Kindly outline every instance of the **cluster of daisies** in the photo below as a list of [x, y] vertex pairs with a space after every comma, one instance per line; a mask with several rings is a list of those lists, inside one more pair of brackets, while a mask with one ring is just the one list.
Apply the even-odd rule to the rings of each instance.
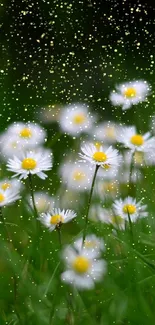
[[[23, 179], [29, 178], [31, 193], [27, 198], [27, 209], [37, 209], [37, 220], [50, 231], [60, 231], [62, 225], [69, 222], [77, 217], [76, 212], [71, 209], [76, 206], [78, 192], [89, 192], [94, 190], [88, 217], [92, 221], [111, 224], [112, 228], [124, 230], [129, 226], [129, 222], [135, 222], [139, 219], [147, 216], [147, 206], [128, 195], [128, 189], [130, 185], [143, 177], [141, 170], [147, 165], [155, 165], [155, 153], [154, 120], [151, 125], [151, 131], [144, 134], [139, 133], [134, 126], [123, 126], [119, 123], [109, 121], [99, 122], [97, 116], [93, 116], [86, 105], [78, 104], [73, 104], [62, 108], [54, 108], [57, 112], [53, 120], [58, 122], [61, 132], [69, 135], [75, 139], [82, 136], [81, 144], [78, 140], [72, 154], [69, 152], [59, 168], [60, 184], [59, 191], [55, 197], [42, 191], [33, 192], [32, 185], [32, 178], [35, 174], [43, 180], [48, 176], [44, 173], [52, 169], [53, 159], [51, 150], [46, 148], [46, 131], [36, 123], [27, 123], [17, 122], [12, 124], [0, 137], [0, 157], [9, 172], [13, 173], [13, 179], [3, 179], [0, 183], [0, 208], [20, 199], [24, 184]], [[62, 281], [69, 283], [81, 289], [93, 289], [95, 281], [100, 281], [106, 272], [106, 263], [103, 257], [105, 247], [104, 240], [92, 234], [79, 238], [71, 245], [64, 248], [62, 254], [67, 270], [61, 274]], [[113, 105], [121, 105], [123, 110], [145, 100], [150, 91], [150, 86], [144, 81], [134, 81], [117, 86], [117, 91], [110, 93], [110, 100]], [[86, 196], [80, 196], [80, 200], [85, 207], [87, 203], [83, 201]], [[121, 198], [122, 187], [126, 197]], [[61, 197], [61, 202], [55, 199]], [[74, 156], [77, 150], [77, 157]], [[118, 144], [120, 149], [118, 152]]]

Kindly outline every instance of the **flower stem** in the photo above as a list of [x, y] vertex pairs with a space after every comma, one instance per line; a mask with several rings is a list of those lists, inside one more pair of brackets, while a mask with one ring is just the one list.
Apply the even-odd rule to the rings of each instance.
[[129, 192], [130, 192], [132, 185], [131, 187], [132, 183], [132, 175], [134, 164], [134, 157], [135, 151], [132, 153], [130, 166], [129, 179], [129, 183], [128, 181], [129, 186], [128, 184]]
[[5, 217], [4, 219], [2, 207], [0, 207], [0, 219], [1, 219], [4, 226], [7, 238], [11, 244], [11, 245], [14, 249], [13, 245], [13, 241], [12, 240], [9, 232], [7, 226], [5, 222]]
[[131, 219], [129, 211], [128, 212], [128, 220], [130, 228], [131, 237], [132, 243], [134, 241], [133, 232], [132, 222]]
[[[129, 181], [129, 193], [130, 195], [130, 191], [132, 187], [131, 188], [132, 180], [132, 175], [134, 164], [134, 157], [135, 151], [132, 153], [130, 166]], [[128, 218], [130, 229], [131, 237], [133, 243], [133, 230], [132, 223], [129, 211], [127, 211], [128, 213]]]
[[35, 203], [34, 196], [33, 185], [32, 180], [32, 176], [29, 172], [28, 178], [29, 176], [29, 182], [31, 195], [32, 201], [34, 212], [36, 217], [38, 218], [38, 213]]
[[61, 250], [62, 247], [62, 241], [61, 230], [61, 226], [58, 226], [56, 229], [58, 234], [58, 238], [60, 247]]
[[87, 231], [88, 223], [89, 210], [90, 210], [91, 201], [94, 188], [95, 181], [99, 167], [101, 166], [97, 165], [96, 166], [93, 178], [90, 192], [89, 196], [88, 203], [86, 210], [85, 219], [85, 224], [83, 232], [83, 241], [82, 241], [84, 245], [84, 243]]

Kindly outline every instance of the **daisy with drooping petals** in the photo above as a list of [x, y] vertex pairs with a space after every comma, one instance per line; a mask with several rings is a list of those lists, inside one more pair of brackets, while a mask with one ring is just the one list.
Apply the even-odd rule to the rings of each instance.
[[107, 149], [104, 150], [104, 149], [101, 145], [99, 149], [98, 149], [92, 144], [88, 145], [86, 145], [82, 147], [81, 146], [82, 153], [79, 154], [81, 158], [85, 161], [89, 161], [92, 164], [103, 167], [104, 168], [113, 166], [117, 166], [119, 163], [120, 159], [118, 154], [118, 150], [112, 148], [112, 146], [111, 146]]
[[78, 239], [74, 242], [74, 246], [77, 251], [83, 251], [88, 252], [89, 256], [92, 258], [96, 258], [100, 256], [102, 251], [105, 251], [105, 246], [104, 242], [102, 238], [98, 238], [96, 235], [92, 234], [91, 235], [87, 235], [85, 239], [84, 244], [83, 243], [83, 239], [82, 237]]
[[116, 136], [121, 127], [116, 123], [109, 121], [100, 123], [93, 129], [94, 138], [97, 140], [102, 142], [106, 144], [108, 143], [111, 144], [116, 142]]
[[[56, 104], [57, 105], [52, 104], [54, 105], [48, 105], [40, 109], [39, 116], [40, 120], [44, 122], [43, 123], [49, 124], [54, 122], [58, 122], [59, 121], [59, 117], [61, 109], [61, 106]], [[38, 110], [37, 112], [37, 119], [38, 117]]]
[[70, 284], [82, 290], [89, 289], [93, 289], [95, 285], [95, 282], [97, 282], [101, 280], [103, 276], [106, 272], [107, 267], [107, 263], [103, 260], [97, 260], [96, 258], [92, 258], [92, 254], [88, 252], [88, 250], [77, 250], [73, 247], [69, 246], [64, 249], [63, 254], [63, 258], [66, 264], [67, 268], [67, 270], [61, 274], [61, 279], [65, 282]]
[[10, 204], [18, 200], [19, 199], [20, 199], [19, 191], [18, 191], [14, 189], [8, 188], [4, 190], [2, 189], [0, 189], [0, 207], [2, 207]]
[[[39, 214], [40, 213], [47, 212], [53, 208], [54, 208], [55, 200], [55, 199], [56, 198], [52, 197], [44, 192], [38, 191], [40, 192], [34, 192], [34, 199], [36, 208]], [[33, 208], [33, 204], [32, 199], [29, 195], [28, 200], [31, 207], [32, 208]]]
[[47, 213], [43, 213], [38, 219], [43, 225], [49, 229], [49, 231], [53, 231], [54, 229], [59, 228], [62, 224], [67, 223], [76, 217], [76, 213], [74, 211], [70, 210], [62, 210], [55, 208], [54, 209]]
[[119, 184], [117, 180], [106, 180], [98, 178], [96, 186], [96, 190], [99, 196], [102, 200], [106, 197], [109, 198], [113, 198], [117, 196], [119, 192]]
[[130, 148], [133, 152], [136, 151], [148, 152], [154, 148], [155, 148], [155, 137], [150, 137], [150, 132], [148, 132], [143, 135], [137, 133], [135, 126], [130, 126], [132, 127], [126, 127], [122, 128], [121, 134], [118, 134], [117, 138], [118, 142], [122, 143], [126, 148]]
[[26, 123], [18, 122], [14, 122], [13, 124], [9, 126], [7, 130], [7, 134], [11, 136], [17, 136], [18, 140], [21, 144], [21, 146], [23, 146], [26, 148], [30, 149], [37, 146], [41, 145], [45, 140], [46, 134], [45, 130], [38, 125], [38, 124], [30, 122]]
[[148, 83], [145, 81], [141, 80], [137, 80], [137, 81], [126, 82], [126, 83], [116, 86], [116, 91], [113, 91], [110, 95], [110, 99], [113, 105], [116, 106], [122, 106], [122, 109], [125, 110], [129, 109], [132, 105], [135, 105], [146, 100], [147, 96], [148, 95], [150, 91], [150, 87]]
[[60, 119], [59, 121], [61, 129], [65, 132], [73, 136], [78, 135], [83, 132], [87, 132], [90, 128], [91, 129], [94, 119], [91, 115], [86, 105], [82, 104], [72, 104], [65, 107], [63, 108], [60, 113]]
[[83, 163], [73, 163], [69, 161], [68, 161], [61, 166], [60, 171], [62, 178], [62, 179], [67, 185], [67, 187], [76, 191], [84, 191], [89, 189], [91, 185], [92, 179], [92, 169], [85, 164]]
[[131, 221], [135, 222], [138, 218], [147, 217], [148, 215], [147, 211], [146, 213], [147, 205], [142, 205], [141, 201], [137, 202], [135, 201], [137, 200], [129, 196], [123, 200], [121, 199], [114, 202], [113, 206], [115, 214], [118, 215], [128, 221], [128, 217], [130, 214]]
[[7, 134], [7, 131], [0, 136], [0, 152], [3, 159], [7, 160], [9, 158], [13, 157], [15, 154], [15, 156], [19, 156], [21, 152], [22, 149], [22, 151], [24, 150], [24, 146], [22, 146], [20, 141], [19, 140], [17, 136], [13, 135]]
[[[133, 160], [134, 162], [134, 166], [137, 168], [146, 166], [150, 166], [155, 165], [155, 151], [153, 150], [148, 151], [144, 152], [140, 151], [136, 151], [134, 154]], [[123, 156], [123, 159], [126, 166], [126, 167], [130, 165], [132, 156], [132, 151], [129, 150], [128, 152], [127, 150]]]
[[16, 174], [12, 177], [19, 176], [20, 176], [20, 179], [24, 178], [25, 179], [27, 178], [29, 174], [35, 174], [42, 179], [44, 179], [48, 176], [42, 171], [47, 171], [51, 169], [52, 167], [52, 159], [51, 154], [47, 153], [46, 152], [46, 151], [39, 149], [41, 150], [37, 150], [37, 152], [33, 151], [28, 151], [22, 154], [22, 158], [14, 157], [13, 159], [9, 159], [7, 166], [9, 171], [11, 171], [15, 173]]
[[22, 188], [23, 185], [21, 183], [18, 179], [4, 179], [0, 181], [0, 189], [4, 190], [4, 191], [8, 189], [12, 189], [12, 191], [16, 191], [19, 192]]
[[114, 214], [113, 210], [109, 208], [109, 209], [101, 207], [100, 205], [94, 205], [96, 206], [92, 206], [90, 216], [90, 218], [92, 221], [104, 223], [113, 225], [114, 228], [125, 229], [125, 221], [123, 217], [119, 215]]

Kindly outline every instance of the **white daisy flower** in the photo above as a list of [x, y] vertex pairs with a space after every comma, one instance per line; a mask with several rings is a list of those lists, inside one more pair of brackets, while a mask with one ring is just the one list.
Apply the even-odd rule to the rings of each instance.
[[[40, 120], [44, 122], [42, 123], [50, 124], [54, 122], [59, 122], [59, 117], [61, 109], [61, 106], [59, 105], [48, 105], [48, 106], [41, 108], [39, 114]], [[37, 112], [37, 119], [38, 117], [38, 110]]]
[[91, 115], [91, 114], [88, 110], [87, 106], [83, 104], [84, 105], [78, 104], [72, 104], [65, 107], [63, 108], [60, 113], [60, 119], [59, 121], [61, 129], [65, 132], [73, 136], [78, 135], [83, 132], [87, 132], [88, 130], [92, 128], [92, 126], [94, 119]]
[[72, 219], [76, 217], [76, 213], [74, 211], [70, 210], [62, 210], [58, 208], [59, 209], [55, 208], [50, 211], [51, 212], [45, 213], [43, 213], [38, 219], [43, 225], [49, 229], [49, 231], [52, 231], [57, 228], [61, 226], [62, 224], [67, 223], [72, 220]]
[[104, 148], [102, 146], [98, 149], [92, 144], [81, 147], [81, 149], [83, 153], [81, 155], [81, 153], [79, 154], [81, 158], [85, 161], [89, 161], [92, 164], [103, 167], [104, 168], [108, 168], [113, 166], [117, 166], [119, 164], [120, 160], [118, 153], [118, 150], [112, 148], [112, 146], [111, 146], [107, 149], [104, 150]]
[[35, 174], [42, 179], [44, 179], [48, 176], [42, 171], [47, 171], [51, 169], [52, 167], [52, 159], [51, 154], [47, 153], [46, 152], [46, 151], [40, 149], [36, 152], [32, 151], [26, 151], [28, 152], [22, 154], [22, 158], [18, 158], [15, 155], [13, 159], [9, 159], [7, 164], [8, 170], [13, 172], [16, 174], [12, 177], [19, 176], [20, 174], [20, 179], [24, 178], [25, 179], [27, 178], [29, 174]]
[[69, 161], [62, 165], [60, 169], [60, 173], [62, 177], [62, 180], [66, 183], [68, 188], [77, 191], [82, 191], [89, 190], [91, 185], [93, 172], [91, 168], [87, 166], [83, 163], [79, 163], [75, 162], [73, 163]]
[[130, 179], [132, 183], [136, 183], [142, 179], [143, 177], [142, 173], [141, 172], [141, 171], [136, 168], [133, 168], [132, 171], [132, 173], [130, 177], [130, 172], [129, 168], [128, 170], [120, 170], [120, 174], [118, 176], [118, 182], [121, 184], [125, 184], [126, 186], [129, 181], [129, 179]]
[[16, 191], [18, 192], [22, 189], [23, 185], [18, 179], [4, 179], [0, 181], [0, 189], [4, 190], [4, 191], [8, 189], [12, 189], [12, 191]]
[[[34, 192], [34, 199], [36, 208], [38, 212], [39, 213], [43, 213], [43, 212], [45, 213], [49, 211], [53, 208], [54, 208], [55, 200], [55, 199], [56, 198], [52, 197], [44, 192], [40, 191], [36, 192]], [[28, 200], [29, 204], [31, 207], [32, 208], [33, 208], [33, 204], [31, 196], [28, 196]]]
[[142, 205], [142, 201], [136, 202], [136, 199], [133, 198], [128, 196], [123, 201], [122, 199], [114, 201], [113, 207], [115, 214], [123, 218], [123, 219], [128, 221], [128, 217], [130, 214], [131, 221], [134, 222], [139, 218], [145, 217], [149, 216], [148, 215], [147, 211], [146, 213], [147, 205]]
[[125, 110], [129, 109], [132, 105], [135, 105], [146, 100], [148, 95], [150, 91], [150, 87], [148, 83], [145, 81], [141, 80], [137, 80], [137, 81], [126, 82], [126, 83], [116, 86], [116, 91], [111, 92], [110, 97], [110, 99], [113, 105], [116, 106], [122, 106], [122, 109]]
[[116, 197], [119, 192], [119, 182], [116, 180], [109, 180], [99, 179], [98, 177], [96, 184], [96, 191], [102, 201], [105, 197], [108, 198], [112, 198]]
[[0, 152], [3, 159], [7, 160], [9, 158], [13, 157], [15, 154], [15, 156], [19, 156], [21, 152], [22, 149], [22, 151], [24, 150], [24, 146], [21, 145], [21, 143], [16, 135], [11, 135], [6, 132], [0, 136]]
[[10, 204], [14, 202], [19, 199], [20, 199], [19, 192], [13, 188], [8, 188], [4, 190], [2, 189], [0, 189], [0, 207], [2, 207]]
[[[134, 162], [134, 166], [137, 168], [142, 167], [155, 165], [155, 151], [153, 150], [152, 150], [144, 152], [138, 151], [137, 150], [134, 154], [133, 160]], [[132, 157], [132, 153], [129, 149], [129, 151], [126, 151], [123, 156], [124, 164], [125, 162], [126, 166], [130, 166]]]
[[93, 220], [92, 221], [104, 223], [113, 225], [114, 228], [125, 229], [125, 221], [123, 217], [119, 215], [114, 215], [113, 209], [109, 208], [104, 208], [99, 205], [95, 205], [94, 207], [93, 205], [90, 211], [90, 215], [89, 219]]
[[18, 140], [21, 144], [23, 146], [28, 149], [41, 145], [45, 140], [46, 134], [45, 130], [38, 125], [39, 124], [28, 122], [29, 123], [15, 122], [7, 128], [7, 134], [11, 136], [9, 137], [16, 136], [17, 136]]
[[100, 123], [94, 128], [93, 133], [95, 139], [104, 143], [108, 143], [111, 144], [116, 142], [116, 137], [119, 130], [120, 133], [120, 129], [121, 127], [117, 124], [113, 122], [109, 121]]
[[137, 133], [135, 126], [130, 126], [132, 127], [126, 127], [122, 128], [121, 134], [118, 134], [117, 138], [118, 142], [122, 143], [126, 148], [130, 148], [133, 152], [136, 151], [148, 152], [155, 148], [155, 137], [150, 137], [150, 132], [148, 132], [143, 135]]
[[82, 237], [77, 239], [78, 240], [74, 241], [74, 246], [76, 250], [77, 251], [81, 252], [82, 251], [88, 252], [89, 256], [92, 258], [96, 258], [100, 256], [101, 255], [101, 251], [105, 251], [105, 246], [104, 242], [102, 238], [98, 238], [96, 235], [92, 234], [91, 235], [87, 235], [84, 242], [84, 246], [83, 243], [83, 239]]
[[103, 260], [98, 260], [94, 258], [92, 258], [90, 253], [86, 250], [76, 251], [74, 247], [73, 249], [70, 245], [64, 250], [63, 254], [63, 258], [67, 266], [67, 270], [63, 273], [61, 275], [61, 279], [65, 282], [70, 284], [82, 290], [86, 289], [90, 289], [94, 288], [96, 282], [100, 281], [106, 272], [107, 267], [107, 263]]

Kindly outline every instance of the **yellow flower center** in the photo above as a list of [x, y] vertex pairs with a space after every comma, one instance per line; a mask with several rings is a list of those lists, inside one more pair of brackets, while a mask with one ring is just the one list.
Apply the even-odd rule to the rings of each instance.
[[37, 164], [36, 160], [35, 160], [32, 158], [25, 158], [22, 162], [22, 168], [28, 170], [34, 169], [35, 168]]
[[63, 222], [64, 220], [64, 218], [60, 215], [53, 215], [55, 216], [51, 216], [50, 222], [52, 225], [56, 225]]
[[108, 182], [104, 184], [103, 185], [103, 190], [106, 190], [108, 192], [112, 192], [116, 191], [117, 187], [116, 188], [116, 184]]
[[104, 164], [102, 167], [107, 170], [110, 168], [110, 164]]
[[127, 88], [124, 92], [124, 96], [128, 98], [131, 98], [136, 96], [137, 92], [135, 88], [134, 87], [131, 87]]
[[78, 273], [83, 274], [81, 273], [86, 273], [88, 270], [90, 266], [90, 262], [86, 257], [82, 256], [78, 256], [78, 258], [77, 256], [73, 262], [73, 269]]
[[144, 160], [144, 156], [143, 152], [136, 151], [134, 154], [134, 160], [136, 164], [142, 164]]
[[32, 133], [30, 129], [28, 128], [23, 128], [20, 133], [20, 136], [24, 138], [30, 138], [32, 135]]
[[130, 140], [133, 145], [139, 146], [143, 145], [144, 141], [143, 137], [141, 135], [137, 134], [133, 136], [132, 136]]
[[94, 144], [97, 150], [99, 150], [101, 146], [101, 143], [99, 142], [95, 142], [95, 144]]
[[76, 181], [79, 181], [85, 178], [85, 174], [83, 172], [79, 171], [75, 171], [73, 175], [73, 179]]
[[74, 116], [73, 121], [75, 124], [82, 124], [85, 120], [86, 118], [84, 114], [82, 113], [80, 114], [78, 114]]
[[123, 212], [129, 214], [127, 213], [131, 214], [134, 214], [136, 211], [136, 207], [134, 205], [130, 204], [126, 204], [125, 206], [124, 204], [123, 211]]
[[5, 199], [4, 195], [0, 193], [0, 203], [4, 201]]
[[114, 127], [110, 126], [112, 127], [107, 127], [106, 130], [106, 136], [112, 139], [116, 138], [115, 137], [115, 131]]
[[17, 147], [17, 141], [16, 143], [15, 141], [11, 143], [11, 147], [14, 149], [18, 148]]
[[95, 247], [97, 244], [95, 240], [85, 240], [84, 245], [85, 248], [90, 248], [90, 249]]
[[121, 225], [123, 222], [123, 218], [120, 216], [112, 216], [111, 219], [112, 224], [115, 224], [118, 225], [116, 224]]
[[103, 152], [98, 151], [93, 154], [93, 159], [97, 162], [105, 162], [107, 159], [107, 155]]
[[2, 184], [1, 187], [4, 191], [5, 190], [11, 187], [11, 184], [5, 182], [5, 183]]

